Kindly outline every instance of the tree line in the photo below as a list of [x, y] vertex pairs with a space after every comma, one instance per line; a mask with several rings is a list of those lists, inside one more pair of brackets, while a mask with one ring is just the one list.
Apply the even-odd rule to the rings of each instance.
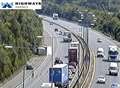
[[107, 14], [104, 12], [100, 12], [96, 11], [97, 17], [98, 18], [96, 24], [95, 28], [93, 29], [100, 31], [106, 35], [120, 42], [120, 16], [119, 18], [120, 14], [120, 13], [114, 14]]
[[[81, 15], [80, 15], [79, 11], [84, 12], [87, 8], [88, 12], [92, 12], [96, 15], [97, 19], [97, 20], [93, 29], [100, 31], [106, 35], [112, 37], [112, 38], [118, 40], [116, 41], [120, 41], [120, 13], [117, 11], [119, 11], [119, 7], [120, 5], [119, 0], [114, 1], [112, 0], [99, 0], [101, 1], [97, 0], [50, 0], [48, 1], [42, 3], [44, 3], [43, 8], [44, 9], [36, 11], [38, 12], [38, 13], [47, 15], [52, 16], [53, 13], [58, 13], [59, 15], [59, 17], [64, 18], [68, 20], [75, 21], [77, 21], [81, 19]], [[100, 7], [101, 8], [96, 8], [94, 7], [93, 9], [92, 5], [95, 5]], [[114, 5], [115, 7], [116, 8], [112, 7], [109, 9], [108, 10], [109, 6], [109, 5]], [[84, 6], [80, 5], [83, 4]], [[88, 6], [85, 5], [90, 5]], [[112, 12], [109, 12], [110, 11]]]
[[[32, 54], [32, 52], [31, 48], [37, 39], [36, 38], [37, 35], [42, 35], [43, 31], [42, 24], [42, 19], [37, 16], [34, 11], [28, 10], [3, 10], [5, 11], [0, 11], [0, 81], [3, 81], [10, 76], [23, 65], [25, 64], [27, 60], [29, 60]], [[6, 45], [13, 46], [13, 48], [5, 48]]]

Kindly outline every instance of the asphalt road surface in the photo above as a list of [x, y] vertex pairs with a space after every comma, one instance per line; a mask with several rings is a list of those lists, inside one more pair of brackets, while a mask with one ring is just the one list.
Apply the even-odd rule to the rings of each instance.
[[53, 66], [49, 63], [53, 63], [55, 59], [54, 58], [58, 57], [62, 59], [61, 60], [65, 63], [67, 63], [67, 58], [63, 58], [67, 55], [68, 44], [66, 44], [62, 43], [62, 36], [59, 36], [57, 32], [56, 34], [54, 31], [55, 27], [55, 25], [51, 25], [47, 22], [43, 21], [45, 22], [43, 22], [45, 29], [46, 30], [51, 33], [53, 33], [53, 37], [52, 35], [53, 39], [53, 46], [56, 46], [56, 43], [54, 43], [56, 38], [58, 41], [57, 47], [57, 51], [55, 52], [54, 52], [53, 56], [53, 61], [52, 58], [50, 58], [52, 59], [48, 58], [49, 62], [47, 63], [45, 63], [47, 64], [43, 66], [38, 69], [43, 69], [43, 70], [39, 72], [40, 71], [36, 72], [39, 73], [37, 77], [37, 78], [32, 80], [31, 84], [26, 84], [26, 87], [24, 88], [41, 88], [39, 87], [43, 84], [41, 83], [49, 83], [49, 68]]
[[[53, 20], [52, 18], [44, 16], [44, 18], [50, 20], [59, 24], [66, 27], [67, 28], [68, 28], [73, 31], [78, 33], [82, 31], [82, 29], [89, 29], [89, 47], [93, 50], [95, 55], [96, 55], [97, 48], [101, 47], [102, 48], [104, 49], [105, 53], [105, 58], [96, 58], [96, 67], [95, 71], [96, 70], [93, 82], [92, 81], [92, 85], [91, 88], [111, 88], [111, 84], [113, 83], [117, 83], [120, 84], [120, 70], [118, 76], [112, 76], [108, 75], [108, 70], [110, 62], [106, 62], [102, 60], [105, 59], [107, 59], [108, 55], [108, 46], [111, 45], [117, 45], [111, 40], [110, 40], [102, 34], [92, 30], [89, 28], [82, 27], [77, 24], [72, 23], [64, 21], [59, 19], [57, 20]], [[99, 76], [101, 75], [105, 76], [106, 80], [106, 83], [104, 84], [100, 84], [96, 83], [97, 81], [98, 76]], [[97, 38], [99, 38], [103, 41], [100, 43], [97, 42]]]
[[[51, 36], [53, 39], [53, 48], [55, 47], [57, 48], [55, 52], [53, 54], [53, 60], [52, 57], [46, 59], [48, 60], [44, 63], [46, 64], [41, 65], [38, 69], [34, 70], [37, 72], [34, 72], [38, 75], [34, 78], [31, 78], [25, 81], [25, 88], [41, 88], [40, 85], [41, 87], [42, 83], [49, 83], [49, 68], [52, 67], [52, 63], [53, 64], [56, 57], [59, 57], [63, 62], [64, 63], [68, 63], [68, 58], [65, 57], [68, 56], [68, 49], [70, 45], [68, 44], [70, 43], [63, 43], [63, 37], [65, 36], [59, 35], [59, 32], [55, 32], [54, 29], [57, 28], [60, 30], [58, 31], [65, 31], [65, 30], [58, 26], [53, 24], [52, 26], [50, 23], [49, 23], [45, 21], [43, 21], [43, 25], [45, 30], [48, 32], [52, 34], [52, 36]], [[17, 88], [21, 88], [22, 84], [17, 87]], [[76, 40], [73, 36], [73, 40], [77, 41]], [[56, 42], [55, 42], [57, 39], [57, 45], [56, 47]]]
[[[102, 88], [100, 87], [107, 88], [111, 88], [111, 84], [114, 83], [119, 83], [120, 85], [120, 72], [118, 76], [109, 76], [108, 73], [108, 68], [110, 63], [108, 62], [104, 62], [102, 58], [96, 58], [96, 70], [94, 79], [92, 83], [92, 88]], [[31, 76], [27, 78], [26, 77], [25, 84], [25, 88], [40, 88], [41, 84], [45, 82], [49, 82], [48, 71], [50, 66], [51, 67], [53, 63], [52, 61], [52, 57], [50, 56], [48, 56], [43, 63], [41, 63], [40, 67], [38, 67], [35, 71], [35, 77], [32, 78]], [[54, 44], [53, 42], [54, 48], [57, 48], [54, 52], [53, 58], [58, 57], [60, 57], [63, 62], [66, 63], [67, 63], [67, 58], [64, 57], [67, 56], [67, 49], [69, 48], [69, 44], [65, 43], [67, 44], [61, 42], [62, 40], [62, 36], [57, 33], [54, 32], [54, 29], [57, 28], [64, 31], [64, 30], [59, 27], [55, 25], [51, 25], [47, 22], [43, 21], [44, 25], [43, 25], [45, 29], [46, 30], [53, 36]], [[97, 32], [93, 31], [90, 28], [89, 31], [89, 47], [93, 50], [95, 55], [96, 55], [97, 48], [100, 47], [104, 48], [105, 54], [105, 58], [107, 58], [108, 54], [107, 56], [108, 49], [108, 45], [115, 45], [114, 43], [102, 35]], [[82, 27], [77, 24], [72, 23], [61, 20], [57, 19], [59, 20], [53, 20], [53, 19], [49, 17], [43, 16], [46, 19], [52, 21], [61, 25], [64, 26], [72, 31], [77, 33], [82, 36], [81, 31], [86, 29], [85, 27]], [[106, 78], [106, 83], [104, 84], [97, 84], [96, 81], [98, 80], [96, 80], [99, 75], [104, 75]], [[102, 40], [102, 42], [100, 43], [97, 42], [97, 38], [101, 38]], [[17, 88], [22, 88], [22, 84], [21, 84], [16, 87]], [[2, 87], [5, 88], [7, 87]]]

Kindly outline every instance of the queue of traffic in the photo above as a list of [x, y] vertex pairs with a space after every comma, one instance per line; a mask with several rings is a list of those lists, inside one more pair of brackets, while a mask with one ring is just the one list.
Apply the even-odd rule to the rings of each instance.
[[[79, 51], [78, 53], [78, 48], [79, 42], [75, 41], [70, 41], [72, 42], [67, 41], [64, 43], [68, 42], [66, 43], [70, 43], [70, 46], [68, 50], [68, 63], [63, 63], [63, 62], [60, 58], [56, 57], [54, 63], [53, 67], [49, 68], [49, 81], [50, 83], [54, 83], [55, 86], [59, 88], [67, 88], [70, 82], [73, 78], [77, 69], [77, 62], [78, 60], [77, 59], [78, 55]], [[69, 33], [67, 31], [68, 35]], [[67, 34], [65, 35], [68, 36]]]
[[[118, 76], [119, 71], [119, 67], [118, 63], [120, 60], [119, 55], [119, 51], [118, 47], [113, 45], [109, 45], [108, 48], [108, 52], [107, 50], [108, 57], [105, 56], [105, 52], [107, 51], [104, 51], [104, 49], [100, 47], [97, 49], [97, 58], [103, 58], [103, 61], [105, 61], [109, 63], [108, 73], [109, 72], [108, 74], [111, 76]], [[106, 83], [106, 79], [105, 76], [101, 75], [97, 78], [97, 83], [100, 83], [105, 84]], [[111, 86], [111, 88], [120, 88], [120, 85], [116, 83], [113, 83]], [[103, 42], [102, 41], [102, 39], [98, 38], [97, 41], [99, 43]]]
[[[77, 69], [78, 57], [79, 49], [78, 51], [79, 42], [75, 41], [73, 41], [72, 36], [72, 34], [68, 31], [62, 31], [57, 28], [56, 29], [55, 27], [54, 32], [63, 38], [62, 44], [63, 43], [69, 43], [70, 47], [68, 49], [68, 55], [67, 59], [68, 57], [68, 62], [66, 63], [63, 62], [60, 57], [55, 57], [54, 63], [52, 67], [50, 68], [49, 69], [49, 83], [58, 88], [68, 88], [70, 81], [72, 81], [72, 80], [75, 75]], [[53, 20], [57, 20], [58, 18], [58, 14], [54, 13], [53, 16]], [[44, 88], [45, 86], [45, 84], [44, 84], [40, 86]], [[53, 25], [52, 21], [51, 23], [50, 21], [50, 25]], [[46, 86], [52, 86], [47, 84], [46, 84]], [[42, 53], [42, 50], [41, 51]]]

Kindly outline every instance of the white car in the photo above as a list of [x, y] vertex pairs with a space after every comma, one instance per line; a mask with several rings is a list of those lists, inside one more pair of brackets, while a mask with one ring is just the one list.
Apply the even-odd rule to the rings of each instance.
[[106, 80], [104, 76], [99, 76], [97, 80], [97, 83], [105, 83]]
[[52, 85], [52, 83], [44, 83], [40, 86], [43, 88], [50, 88]]
[[102, 48], [98, 48], [97, 51], [97, 57], [104, 57], [104, 49]]
[[71, 79], [74, 77], [74, 73], [73, 75], [71, 70], [69, 70], [69, 80], [73, 80]]
[[109, 70], [109, 74], [112, 75], [116, 75], [117, 76], [119, 72], [119, 68], [117, 63], [113, 62], [111, 62], [108, 70]]

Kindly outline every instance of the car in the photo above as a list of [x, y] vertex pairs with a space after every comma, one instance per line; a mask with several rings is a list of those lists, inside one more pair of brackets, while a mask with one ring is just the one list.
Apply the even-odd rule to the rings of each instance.
[[65, 32], [63, 32], [63, 36], [66, 36], [67, 33]]
[[104, 76], [99, 76], [97, 80], [97, 83], [105, 83], [106, 80]]
[[76, 70], [77, 63], [75, 62], [69, 62], [69, 66], [73, 66]]
[[70, 73], [69, 76], [69, 80], [73, 80], [72, 79], [74, 76], [75, 75]]
[[103, 41], [99, 38], [97, 38], [97, 42], [101, 42]]
[[60, 60], [60, 58], [56, 57], [54, 63], [55, 64], [63, 64], [63, 62], [64, 61]]
[[68, 35], [68, 38], [71, 38], [71, 33], [68, 33], [67, 37]]
[[71, 42], [72, 40], [72, 38], [68, 38], [67, 36], [63, 38], [63, 42]]
[[53, 30], [56, 32], [58, 32], [58, 29], [56, 28]]
[[69, 65], [69, 70], [71, 70], [72, 74], [75, 74], [76, 70], [74, 67], [75, 66]]
[[98, 48], [97, 51], [97, 57], [102, 57], [103, 59], [104, 55], [104, 49], [102, 48]]
[[51, 23], [50, 21], [50, 25], [53, 25], [52, 21]]
[[111, 88], [120, 88], [120, 84], [116, 83], [113, 83], [111, 86]]
[[59, 31], [59, 35], [62, 35], [62, 31]]
[[71, 38], [71, 33], [68, 31], [64, 32], [63, 31], [63, 36], [68, 36], [66, 37]]
[[52, 83], [43, 83], [40, 88], [50, 88], [52, 85]]
[[33, 70], [34, 69], [32, 65], [29, 63], [27, 63], [26, 66], [26, 70]]

